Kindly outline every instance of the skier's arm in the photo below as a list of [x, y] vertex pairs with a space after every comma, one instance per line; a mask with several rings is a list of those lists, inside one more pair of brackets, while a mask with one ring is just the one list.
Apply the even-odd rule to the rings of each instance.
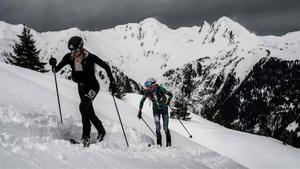
[[94, 55], [93, 56], [94, 60], [96, 64], [102, 67], [106, 72], [110, 80], [110, 83], [114, 83], [115, 81], [112, 74], [111, 70], [108, 64], [101, 59]]
[[145, 99], [146, 101], [147, 96], [146, 92], [145, 92], [140, 102], [139, 109], [137, 117], [140, 119], [142, 119], [142, 110]]
[[143, 105], [146, 99], [147, 99], [147, 95], [145, 91], [144, 94], [140, 102], [139, 107], [139, 111], [141, 111], [143, 107]]
[[140, 102], [139, 109], [137, 117], [140, 119], [142, 118], [142, 111], [143, 105], [147, 97], [147, 93], [145, 91], [144, 94]]
[[166, 88], [161, 87], [162, 92], [167, 95], [168, 95], [169, 98], [167, 99], [165, 103], [167, 106], [170, 105], [171, 99], [173, 98], [173, 94], [165, 89]]
[[166, 88], [161, 87], [162, 92], [167, 95], [168, 95], [169, 98], [167, 99], [170, 100], [173, 98], [173, 94], [165, 89]]
[[69, 54], [70, 56], [69, 52], [68, 54], [66, 54], [58, 65], [53, 67], [54, 68], [53, 72], [55, 69], [55, 73], [59, 71], [65, 66], [67, 65], [70, 58]]

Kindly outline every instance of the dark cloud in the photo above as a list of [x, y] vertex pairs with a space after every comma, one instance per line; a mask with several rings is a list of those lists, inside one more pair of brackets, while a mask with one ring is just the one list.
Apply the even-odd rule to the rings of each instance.
[[155, 17], [163, 23], [172, 28], [177, 28], [181, 26], [192, 26], [196, 25], [200, 26], [205, 20], [209, 22], [215, 21], [222, 16], [227, 16], [238, 22], [250, 30], [260, 35], [269, 35], [267, 34], [281, 35], [291, 31], [300, 30], [300, 20], [296, 17], [300, 16], [300, 0], [83, 0], [0, 0], [0, 20], [15, 24], [24, 23], [38, 31], [51, 31], [66, 29], [72, 27], [77, 27], [83, 30], [99, 30], [113, 27], [116, 25], [132, 22], [138, 22], [148, 17]]

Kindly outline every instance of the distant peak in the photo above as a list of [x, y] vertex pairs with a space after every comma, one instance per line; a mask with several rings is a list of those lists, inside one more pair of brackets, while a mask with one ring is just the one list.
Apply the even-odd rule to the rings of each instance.
[[25, 25], [21, 24], [14, 24], [16, 25], [3, 21], [0, 20], [0, 25], [1, 27], [6, 26], [14, 27], [12, 26], [22, 27]]
[[209, 27], [211, 25], [206, 21], [204, 21], [202, 27]]
[[220, 18], [216, 21], [215, 21], [213, 25], [217, 26], [218, 28], [220, 25], [223, 29], [227, 29], [227, 28], [237, 34], [241, 36], [249, 36], [247, 35], [251, 34], [248, 30], [237, 22], [229, 18], [229, 17], [224, 16]]
[[147, 18], [140, 22], [140, 24], [156, 24], [160, 25], [163, 24], [156, 19], [157, 18], [149, 17], [151, 18]]
[[226, 24], [233, 23], [237, 23], [228, 17], [224, 16], [220, 18], [216, 21], [219, 23], [228, 23]]
[[222, 25], [226, 27], [229, 27], [239, 29], [245, 29], [244, 27], [237, 22], [236, 22], [228, 17], [224, 16], [220, 18], [216, 21], [215, 22], [214, 24], [217, 25]]
[[163, 24], [160, 22], [155, 18], [151, 17], [152, 18], [147, 18], [140, 22], [139, 24], [142, 26], [146, 28], [147, 27], [153, 29], [157, 29], [166, 30], [170, 29], [164, 24]]

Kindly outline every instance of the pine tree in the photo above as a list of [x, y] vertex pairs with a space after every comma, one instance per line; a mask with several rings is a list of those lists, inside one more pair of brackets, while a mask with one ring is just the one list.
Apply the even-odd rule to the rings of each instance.
[[15, 43], [14, 47], [13, 48], [15, 55], [14, 55], [10, 53], [9, 54], [6, 58], [6, 62], [14, 65], [19, 66], [41, 72], [47, 72], [49, 71], [44, 69], [46, 68], [44, 66], [48, 63], [41, 62], [39, 56], [40, 50], [37, 50], [35, 46], [35, 42], [32, 37], [33, 35], [30, 33], [31, 29], [26, 27], [24, 24], [22, 35], [16, 35], [19, 37], [20, 41], [19, 43]]
[[125, 85], [124, 83], [125, 87], [124, 85], [125, 91], [127, 93], [132, 93], [133, 91], [133, 90], [130, 83], [130, 80], [126, 75], [125, 80]]
[[120, 99], [126, 95], [126, 93], [131, 93], [133, 92], [133, 88], [131, 86], [131, 81], [133, 81], [121, 72], [116, 72], [115, 75], [116, 83], [115, 81], [117, 92], [115, 94], [116, 97]]
[[124, 82], [121, 77], [121, 76], [116, 75], [115, 78], [116, 76], [116, 83], [115, 81], [116, 85], [117, 91], [115, 94], [116, 97], [120, 99], [126, 95], [125, 87]]
[[176, 97], [174, 103], [174, 107], [177, 109], [173, 109], [170, 113], [170, 117], [174, 119], [176, 118], [178, 119], [187, 120], [185, 121], [192, 119], [189, 117], [187, 117], [191, 114], [186, 111], [188, 110], [187, 105], [188, 103], [182, 98], [184, 97]]

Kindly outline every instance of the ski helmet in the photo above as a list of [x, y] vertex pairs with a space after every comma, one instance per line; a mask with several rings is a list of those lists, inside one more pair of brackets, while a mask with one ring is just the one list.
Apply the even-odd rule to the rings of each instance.
[[144, 86], [148, 88], [149, 87], [156, 83], [156, 79], [155, 79], [151, 77], [149, 78], [145, 81]]
[[83, 39], [81, 37], [77, 36], [74, 36], [70, 38], [68, 42], [68, 49], [72, 51], [78, 50], [78, 49], [82, 48], [84, 43], [83, 44]]

